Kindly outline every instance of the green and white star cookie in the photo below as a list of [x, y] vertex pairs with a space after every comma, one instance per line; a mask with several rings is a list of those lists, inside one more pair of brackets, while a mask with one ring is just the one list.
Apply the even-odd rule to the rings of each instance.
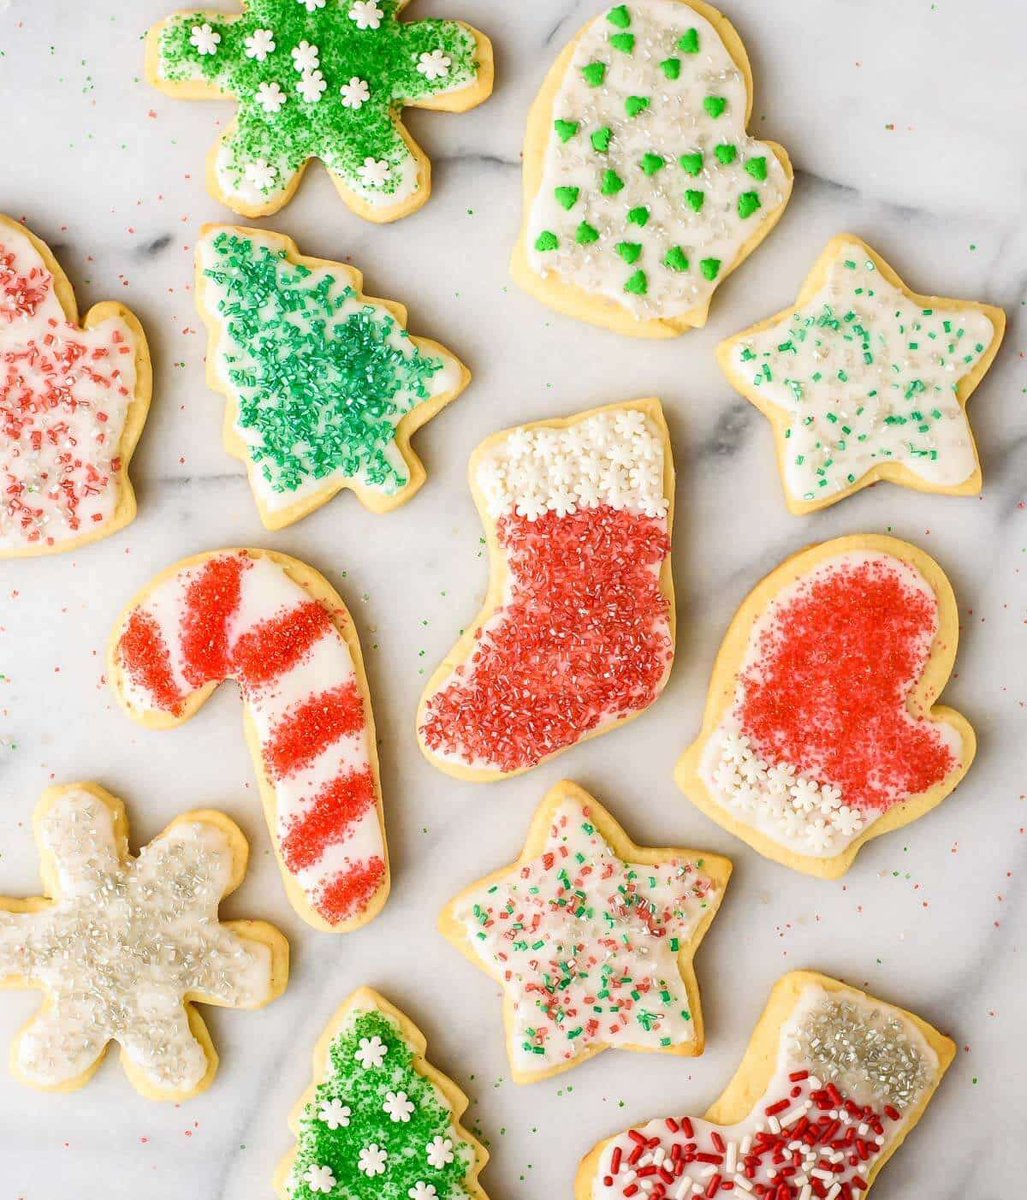
[[829, 242], [800, 291], [796, 305], [722, 342], [717, 351], [720, 364], [735, 388], [771, 420], [776, 438], [780, 470], [789, 509], [798, 515], [828, 506], [882, 478], [917, 490], [957, 495], [977, 495], [982, 487], [982, 475], [965, 405], [998, 352], [1005, 326], [1005, 313], [992, 305], [913, 294], [885, 261], [856, 236], [840, 235]]

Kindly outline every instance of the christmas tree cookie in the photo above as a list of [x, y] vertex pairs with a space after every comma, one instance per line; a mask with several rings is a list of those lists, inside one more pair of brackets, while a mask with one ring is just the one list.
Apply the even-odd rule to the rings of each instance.
[[752, 73], [742, 41], [725, 17], [702, 0], [633, 0], [614, 6], [588, 24], [557, 59], [530, 113], [524, 152], [524, 222], [511, 267], [518, 283], [551, 307], [575, 317], [633, 336], [670, 337], [705, 323], [715, 288], [753, 251], [779, 219], [790, 194], [793, 174], [785, 151], [778, 144], [754, 140], [746, 131], [752, 105]]
[[137, 506], [127, 469], [147, 416], [151, 395], [152, 371], [145, 335], [136, 317], [119, 302], [97, 303], [80, 322], [73, 288], [48, 247], [20, 224], [0, 214], [0, 558], [48, 554], [70, 550], [116, 532], [134, 520]]
[[625, 1200], [664, 1197], [675, 1200], [709, 1197], [773, 1200], [861, 1200], [920, 1119], [956, 1053], [953, 1043], [917, 1016], [818, 973], [797, 970], [785, 976], [776, 984], [735, 1077], [704, 1117], [674, 1115], [651, 1120], [599, 1143], [581, 1162], [575, 1186], [575, 1200]]
[[401, 505], [417, 491], [426, 478], [424, 467], [410, 447], [410, 436], [463, 390], [470, 378], [468, 370], [439, 344], [406, 333], [406, 311], [400, 304], [364, 297], [360, 272], [344, 264], [301, 256], [292, 239], [265, 231], [223, 226], [206, 226], [196, 249], [198, 306], [209, 332], [207, 371], [209, 384], [226, 397], [225, 443], [230, 453], [244, 461], [264, 526], [280, 530], [314, 510], [343, 488], [351, 488], [366, 506], [381, 513]]
[[375, 222], [390, 222], [419, 208], [430, 196], [430, 163], [402, 124], [402, 108], [410, 106], [460, 112], [478, 105], [492, 93], [492, 50], [487, 37], [459, 21], [434, 19], [406, 23], [397, 19], [408, 0], [244, 0], [242, 12], [190, 11], [176, 13], [150, 30], [147, 42], [146, 78], [165, 93], [182, 98], [225, 98], [237, 101], [236, 117], [214, 145], [208, 160], [208, 190], [235, 212], [252, 217], [274, 213], [290, 200], [310, 159], [321, 159], [342, 199], [356, 214]]
[[702, 811], [767, 857], [808, 874], [834, 879], [847, 871], [864, 842], [916, 820], [947, 797], [968, 770], [975, 753], [974, 731], [960, 714], [934, 703], [950, 676], [958, 641], [958, 615], [952, 588], [938, 564], [916, 547], [890, 537], [860, 534], [819, 544], [789, 558], [758, 585], [735, 615], [715, 662], [702, 731], [677, 765], [677, 783]]
[[195, 1003], [258, 1009], [282, 993], [288, 977], [288, 944], [276, 928], [258, 920], [219, 921], [218, 904], [243, 881], [249, 850], [241, 831], [220, 812], [200, 811], [181, 815], [133, 859], [128, 852], [128, 824], [122, 802], [95, 784], [80, 783], [48, 789], [34, 815], [46, 895], [24, 900], [0, 898], [0, 986], [41, 988], [47, 1001], [16, 1039], [11, 1056], [14, 1074], [25, 1083], [45, 1090], [70, 1091], [84, 1085], [100, 1066], [110, 1041], [119, 1043], [122, 1064], [136, 1090], [152, 1099], [180, 1102], [208, 1088], [216, 1073], [219, 1058]]
[[1006, 320], [1002, 310], [988, 305], [914, 294], [871, 248], [851, 234], [832, 238], [801, 289], [796, 305], [719, 344], [718, 359], [733, 385], [772, 421], [787, 507], [798, 515], [826, 507], [881, 479], [919, 490], [971, 496], [981, 491], [982, 475], [965, 408], [968, 399], [989, 368], [1001, 343]]
[[282, 1200], [468, 1200], [488, 1200], [477, 1180], [488, 1153], [459, 1123], [468, 1101], [456, 1085], [425, 1061], [426, 1039], [406, 1016], [369, 988], [361, 988], [344, 1002], [314, 1051], [314, 1082], [301, 1099], [289, 1122], [298, 1142], [276, 1172], [276, 1188]]
[[610, 1047], [696, 1056], [704, 1049], [703, 1020], [692, 960], [721, 903], [732, 865], [725, 859], [687, 849], [654, 849], [635, 846], [612, 816], [584, 790], [565, 780], [550, 790], [535, 815], [520, 859], [470, 886], [446, 906], [439, 923], [444, 935], [503, 987], [508, 1049], [514, 1080], [525, 1084], [562, 1072]]
[[130, 604], [116, 624], [109, 650], [109, 679], [127, 713], [151, 729], [166, 729], [188, 721], [223, 680], [234, 679], [243, 693], [245, 737], [253, 758], [266, 817], [290, 902], [305, 922], [328, 932], [347, 932], [373, 919], [385, 903], [390, 883], [373, 717], [357, 632], [342, 600], [323, 577], [298, 559], [254, 548], [208, 552], [180, 562], [156, 577]]
[[492, 580], [481, 612], [428, 682], [418, 713], [419, 741], [431, 763], [457, 777], [488, 781], [525, 771], [578, 742], [608, 731], [643, 712], [662, 692], [673, 661], [675, 624], [670, 558], [674, 476], [669, 439], [659, 401], [647, 399], [594, 409], [567, 419], [538, 422], [495, 434], [476, 449], [470, 463], [471, 488], [486, 531]]

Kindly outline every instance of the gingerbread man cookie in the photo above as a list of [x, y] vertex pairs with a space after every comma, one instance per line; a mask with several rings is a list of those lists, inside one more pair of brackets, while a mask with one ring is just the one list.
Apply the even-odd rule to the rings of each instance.
[[735, 615], [715, 663], [702, 730], [678, 764], [676, 780], [697, 807], [767, 857], [808, 874], [835, 879], [849, 869], [864, 842], [912, 822], [941, 802], [963, 778], [975, 754], [975, 736], [967, 720], [949, 708], [933, 705], [951, 674], [958, 640], [958, 616], [952, 588], [938, 564], [917, 547], [890, 537], [858, 534], [819, 544], [789, 558], [758, 585]]
[[519, 861], [469, 886], [446, 907], [439, 922], [444, 936], [503, 986], [508, 1049], [514, 1081], [526, 1084], [566, 1070], [610, 1047], [696, 1056], [704, 1050], [703, 1023], [693, 958], [720, 906], [732, 866], [725, 858], [685, 849], [658, 849], [635, 846], [612, 816], [583, 789], [566, 780], [552, 788], [537, 811]]
[[80, 323], [73, 289], [48, 247], [20, 224], [0, 214], [0, 548], [0, 558], [65, 552], [118, 531], [134, 519], [137, 505], [127, 470], [151, 402], [152, 370], [145, 335], [136, 317], [119, 302], [103, 302], [92, 307]]
[[426, 479], [424, 467], [410, 447], [410, 436], [461, 392], [471, 377], [464, 365], [437, 343], [407, 334], [406, 311], [400, 304], [364, 297], [360, 271], [341, 263], [301, 256], [292, 239], [266, 231], [217, 225], [204, 227], [196, 249], [198, 307], [208, 329], [207, 377], [211, 386], [226, 397], [225, 444], [230, 453], [244, 462], [262, 521], [268, 529], [280, 529], [306, 516], [343, 488], [351, 488], [368, 508], [383, 513], [409, 500]]
[[290, 901], [300, 917], [318, 929], [344, 933], [373, 919], [385, 903], [390, 885], [373, 718], [357, 633], [343, 601], [321, 575], [299, 561], [271, 551], [234, 549], [204, 553], [182, 561], [161, 574], [132, 601], [115, 628], [109, 651], [110, 684], [131, 716], [150, 728], [165, 729], [189, 720], [223, 679], [236, 679], [244, 700], [244, 729], [254, 762], [266, 817]]
[[171, 95], [186, 98], [231, 98], [237, 102], [237, 115], [212, 148], [208, 163], [208, 187], [212, 194], [237, 213], [251, 217], [272, 214], [291, 199], [311, 158], [324, 162], [341, 198], [355, 213], [374, 222], [389, 222], [416, 210], [429, 198], [430, 163], [401, 123], [403, 106], [462, 112], [482, 102], [492, 93], [492, 50], [487, 37], [461, 22], [435, 19], [404, 23], [397, 18], [408, 0], [245, 0], [242, 12], [190, 11], [176, 13], [149, 31], [146, 71], [150, 83]]
[[46, 895], [26, 900], [0, 898], [0, 985], [41, 988], [47, 994], [43, 1007], [20, 1034], [12, 1050], [13, 1071], [21, 1081], [46, 1090], [69, 1091], [84, 1085], [97, 1070], [111, 1041], [119, 1042], [124, 1069], [138, 1091], [153, 1100], [182, 1101], [208, 1088], [216, 1073], [219, 1058], [195, 1003], [237, 1008], [261, 1008], [283, 992], [288, 976], [288, 943], [274, 927], [256, 920], [219, 921], [218, 903], [243, 881], [249, 850], [241, 831], [219, 811], [184, 813], [134, 858], [128, 854], [128, 825], [122, 802], [95, 784], [81, 783], [48, 789], [34, 815]]

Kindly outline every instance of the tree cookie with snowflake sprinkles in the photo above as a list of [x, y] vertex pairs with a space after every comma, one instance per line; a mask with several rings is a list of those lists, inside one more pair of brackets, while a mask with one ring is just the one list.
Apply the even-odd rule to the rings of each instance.
[[123, 611], [112, 636], [107, 659], [110, 683], [129, 715], [150, 729], [169, 729], [192, 718], [222, 680], [236, 680], [244, 702], [244, 731], [254, 764], [265, 815], [290, 903], [307, 924], [328, 932], [348, 932], [372, 920], [386, 903], [390, 880], [373, 716], [357, 631], [341, 598], [321, 575], [300, 561], [271, 551], [232, 548], [187, 558], [157, 576]]
[[358, 215], [378, 223], [403, 217], [425, 203], [430, 193], [430, 163], [401, 123], [402, 110], [406, 105], [462, 113], [491, 95], [493, 77], [492, 48], [486, 36], [459, 21], [434, 19], [407, 22], [397, 19], [407, 0], [249, 0], [237, 14], [201, 10], [178, 12], [151, 29], [147, 42], [146, 78], [163, 92], [182, 98], [225, 98], [237, 101], [237, 115], [215, 144], [208, 159], [208, 186], [211, 193], [235, 212], [251, 217], [273, 214], [290, 201], [311, 158], [321, 159], [343, 201]]
[[742, 604], [724, 639], [715, 664], [701, 733], [679, 762], [675, 778], [694, 805], [765, 856], [806, 874], [835, 879], [848, 870], [864, 842], [914, 821], [943, 801], [963, 778], [975, 755], [975, 736], [964, 716], [934, 703], [950, 677], [958, 642], [958, 612], [951, 586], [938, 564], [917, 547], [887, 536], [856, 535], [818, 544], [791, 557], [762, 581]]
[[662, 692], [673, 662], [675, 620], [670, 560], [674, 475], [669, 436], [658, 400], [645, 399], [590, 410], [570, 418], [536, 422], [493, 435], [475, 450], [470, 463], [470, 484], [486, 533], [491, 575], [483, 609], [427, 683], [417, 716], [419, 743], [430, 762], [455, 777], [489, 782], [530, 769], [557, 753], [641, 714]]
[[868, 245], [850, 234], [832, 238], [802, 287], [796, 305], [722, 342], [716, 351], [722, 368], [735, 388], [772, 421], [786, 503], [793, 513], [804, 514], [830, 505], [881, 479], [918, 490], [955, 495], [978, 495], [982, 487], [982, 475], [965, 405], [996, 357], [1005, 329], [1004, 311], [981, 303], [918, 295]]
[[303, 518], [344, 488], [352, 489], [365, 506], [380, 513], [394, 509], [413, 496], [427, 478], [424, 467], [410, 447], [411, 435], [461, 393], [471, 377], [465, 366], [438, 343], [407, 334], [405, 309], [397, 303], [364, 297], [360, 271], [341, 263], [301, 256], [292, 239], [266, 231], [214, 225], [204, 227], [196, 249], [197, 304], [208, 330], [207, 379], [226, 399], [225, 443], [230, 453], [244, 462], [263, 524], [274, 531]]
[[454, 1200], [488, 1200], [477, 1179], [489, 1156], [484, 1148], [459, 1122], [469, 1102], [457, 1086], [425, 1061], [426, 1043], [422, 1034], [407, 1017], [370, 988], [361, 988], [347, 999], [319, 1041], [314, 1052], [314, 1080], [289, 1119], [297, 1144], [279, 1166], [275, 1182], [281, 1200]]
[[41, 988], [47, 995], [42, 1009], [20, 1033], [11, 1051], [12, 1071], [23, 1082], [41, 1089], [65, 1092], [83, 1086], [99, 1068], [110, 1042], [118, 1042], [122, 1064], [136, 1090], [151, 1099], [181, 1102], [206, 1089], [214, 1079], [219, 1060], [196, 1003], [248, 1009], [260, 1008], [282, 994], [288, 978], [289, 946], [279, 930], [259, 920], [219, 921], [219, 902], [243, 881], [248, 857], [247, 842], [235, 824], [218, 811], [197, 811], [180, 816], [134, 858], [128, 854], [128, 823], [122, 803], [96, 784], [79, 783], [49, 788], [37, 808], [34, 822], [46, 895], [24, 900], [0, 898], [0, 986]]
[[565, 780], [550, 790], [534, 816], [522, 854], [516, 862], [469, 886], [446, 907], [439, 921], [443, 935], [502, 986], [508, 1050], [514, 1081], [527, 1084], [563, 1072], [610, 1047], [697, 1057], [704, 1050], [704, 1030], [693, 958], [720, 906], [731, 871], [728, 860], [693, 850], [643, 848], [634, 844], [613, 817], [582, 788]]
[[653, 1119], [600, 1142], [582, 1161], [575, 1183], [575, 1200], [624, 1200], [750, 1197], [765, 1200], [861, 1200], [921, 1118], [956, 1053], [953, 1042], [917, 1016], [818, 973], [798, 970], [783, 977], [775, 986], [735, 1076], [704, 1117], [674, 1115]]
[[16, 221], [0, 214], [0, 547], [0, 558], [40, 555], [71, 550], [125, 528], [136, 516], [136, 502], [127, 469], [147, 416], [153, 375], [146, 339], [137, 318], [119, 302], [95, 304], [80, 322], [73, 288], [48, 247]]
[[562, 53], [547, 78], [529, 116], [524, 153], [524, 223], [511, 265], [515, 281], [542, 301], [563, 313], [636, 337], [671, 337], [705, 324], [715, 288], [761, 243], [782, 214], [792, 187], [792, 169], [783, 147], [752, 138], [747, 132], [754, 91], [750, 64], [739, 36], [724, 16], [701, 0], [634, 0], [614, 6], [588, 24]]

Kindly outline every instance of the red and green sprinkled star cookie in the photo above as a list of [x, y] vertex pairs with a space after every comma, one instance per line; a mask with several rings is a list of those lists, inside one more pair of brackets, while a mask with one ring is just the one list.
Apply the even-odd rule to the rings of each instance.
[[439, 923], [446, 938], [503, 986], [508, 1051], [514, 1080], [526, 1084], [566, 1070], [610, 1047], [698, 1056], [704, 1049], [704, 1030], [693, 958], [719, 908], [732, 868], [726, 859], [692, 850], [643, 848], [633, 844], [613, 817], [580, 787], [565, 780], [550, 790], [534, 816], [522, 854], [515, 863], [471, 885], [446, 906]]
[[237, 116], [211, 150], [207, 183], [212, 194], [238, 213], [251, 217], [274, 213], [290, 200], [310, 159], [323, 161], [341, 197], [354, 212], [374, 222], [388, 222], [414, 211], [429, 198], [431, 165], [401, 123], [402, 107], [413, 106], [459, 112], [479, 104], [491, 94], [493, 74], [491, 45], [485, 36], [461, 22], [435, 19], [404, 23], [397, 18], [408, 0], [249, 0], [239, 15], [205, 10], [178, 12], [150, 30], [147, 47], [147, 77], [155, 87], [182, 98], [231, 98], [237, 102]]

